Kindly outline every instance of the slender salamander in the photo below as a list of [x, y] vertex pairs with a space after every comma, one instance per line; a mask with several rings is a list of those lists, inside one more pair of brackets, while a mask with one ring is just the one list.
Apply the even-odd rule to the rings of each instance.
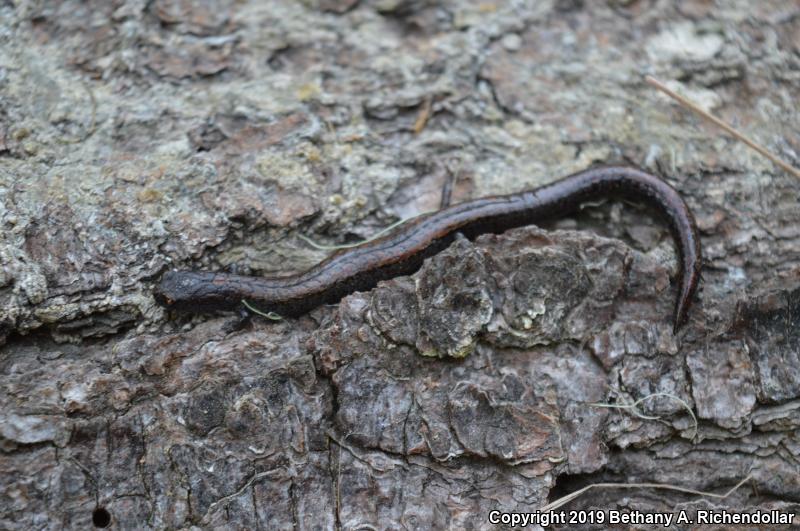
[[156, 300], [165, 307], [194, 312], [237, 309], [245, 301], [259, 310], [289, 317], [299, 316], [322, 304], [333, 303], [352, 292], [370, 290], [380, 281], [417, 271], [425, 259], [447, 247], [459, 232], [470, 238], [486, 233], [498, 233], [513, 228], [564, 216], [576, 210], [583, 202], [609, 197], [615, 197], [641, 201], [654, 208], [667, 222], [680, 255], [679, 288], [673, 319], [675, 330], [686, 321], [687, 313], [698, 284], [701, 264], [701, 247], [694, 218], [686, 203], [671, 186], [656, 176], [628, 167], [600, 167], [582, 171], [536, 189], [507, 195], [481, 198], [461, 203], [408, 221], [389, 234], [356, 247], [339, 251], [305, 272], [285, 277], [253, 277], [210, 272], [171, 271], [164, 274], [155, 292]]

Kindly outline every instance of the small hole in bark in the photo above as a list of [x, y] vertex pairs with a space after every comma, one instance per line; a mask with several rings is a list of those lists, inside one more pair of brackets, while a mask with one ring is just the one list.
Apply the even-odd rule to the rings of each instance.
[[101, 528], [105, 528], [110, 524], [111, 520], [111, 515], [105, 508], [99, 507], [93, 511], [92, 517], [92, 521], [95, 527]]
[[610, 481], [611, 480], [601, 473], [589, 473], [585, 474], [563, 474], [557, 477], [555, 484], [548, 495], [548, 503], [552, 503], [589, 485], [595, 483]]

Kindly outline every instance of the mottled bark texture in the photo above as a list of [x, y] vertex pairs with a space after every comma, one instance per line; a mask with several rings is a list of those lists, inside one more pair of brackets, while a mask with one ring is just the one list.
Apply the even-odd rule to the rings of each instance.
[[[645, 73], [666, 81], [799, 166], [800, 1], [644, 0], [474, 2], [470, 0], [35, 1], [0, 2], [0, 509], [0, 528], [83, 529], [107, 523], [115, 528], [368, 529], [487, 529], [490, 509], [528, 511], [592, 482], [662, 482], [720, 493], [751, 473], [754, 479], [724, 501], [649, 489], [589, 491], [568, 506], [654, 510], [707, 507], [799, 509], [800, 495], [800, 183], [644, 85]], [[636, 206], [605, 202], [551, 226], [457, 241], [411, 277], [398, 278], [296, 320], [241, 322], [237, 316], [170, 316], [155, 304], [150, 291], [162, 272], [173, 267], [260, 274], [302, 270], [325, 256], [299, 239], [303, 234], [328, 243], [354, 242], [400, 218], [435, 209], [445, 180], [456, 177], [453, 201], [533, 187], [595, 163], [628, 162], [661, 174], [680, 191], [697, 214], [705, 254], [704, 283], [684, 329], [672, 334], [676, 257], [664, 225]], [[596, 403], [629, 404], [641, 399], [640, 415]]]

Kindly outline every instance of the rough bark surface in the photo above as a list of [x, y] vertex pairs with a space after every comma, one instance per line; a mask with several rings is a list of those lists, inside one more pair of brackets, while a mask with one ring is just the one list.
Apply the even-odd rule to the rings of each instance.
[[[0, 527], [11, 529], [113, 528], [372, 529], [490, 529], [489, 511], [530, 511], [593, 482], [655, 482], [721, 493], [750, 474], [753, 479], [724, 500], [646, 488], [591, 490], [565, 507], [665, 511], [709, 509], [800, 511], [800, 183], [644, 85], [645, 73], [663, 79], [800, 167], [800, 1], [651, 0], [474, 2], [470, 0], [96, 1], [0, 2]], [[435, 209], [448, 175], [457, 177], [453, 201], [533, 187], [595, 163], [623, 162], [656, 171], [678, 188], [697, 215], [705, 254], [704, 281], [685, 328], [672, 334], [676, 257], [665, 227], [645, 211], [618, 203], [599, 204], [546, 228], [529, 227], [455, 243], [412, 276], [398, 278], [292, 321], [170, 315], [155, 304], [150, 291], [162, 272], [173, 267], [269, 274], [302, 270], [325, 256], [299, 238], [303, 234], [328, 243], [354, 242], [400, 218]], [[639, 402], [638, 410], [601, 407]]]

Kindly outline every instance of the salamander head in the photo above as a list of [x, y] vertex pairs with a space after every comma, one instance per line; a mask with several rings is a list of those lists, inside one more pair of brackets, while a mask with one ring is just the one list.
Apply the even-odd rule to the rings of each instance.
[[204, 272], [168, 271], [162, 277], [161, 281], [154, 291], [154, 297], [157, 303], [166, 308], [188, 312], [209, 312], [221, 310], [230, 310], [239, 306], [240, 302], [214, 283], [216, 273]]

